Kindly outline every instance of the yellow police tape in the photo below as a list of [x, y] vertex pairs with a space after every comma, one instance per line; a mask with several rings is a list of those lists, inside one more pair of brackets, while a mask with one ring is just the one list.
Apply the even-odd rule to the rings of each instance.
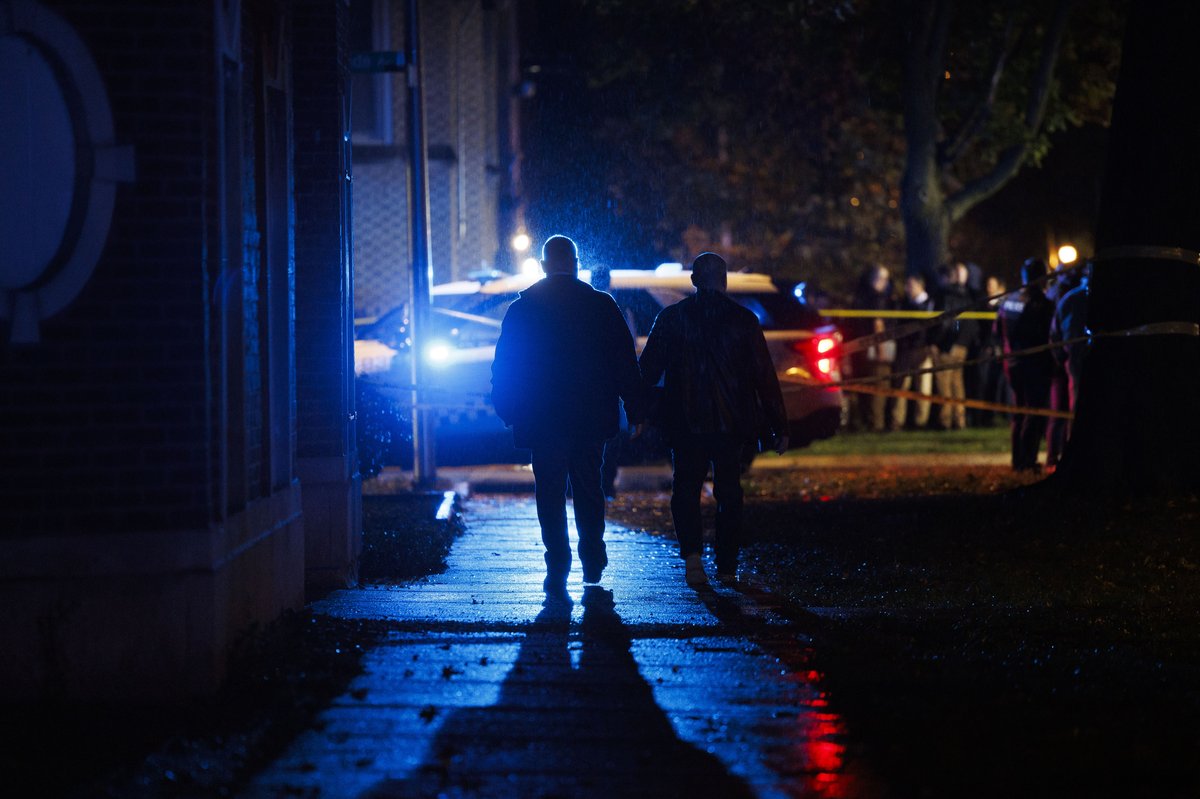
[[[1045, 408], [1031, 408], [979, 400], [952, 398], [910, 391], [863, 384], [842, 385], [843, 390], [880, 396], [902, 398], [915, 401], [924, 401], [939, 404], [956, 404], [971, 408], [1007, 413], [1069, 419], [1073, 419], [1074, 415], [1069, 412]], [[812, 387], [812, 383], [784, 378], [783, 382], [790, 383], [797, 386]]]
[[1141, 325], [1117, 331], [1093, 332], [1088, 335], [1052, 342], [1016, 351], [929, 367], [856, 378], [852, 377], [838, 381], [822, 382], [805, 375], [784, 375], [780, 381], [798, 387], [831, 389], [838, 388], [849, 391], [945, 404], [961, 404], [967, 407], [1004, 412], [1072, 419], [1072, 413], [1044, 408], [1030, 408], [970, 399], [957, 399], [930, 395], [873, 385], [907, 377], [913, 377], [972, 366], [992, 361], [1013, 360], [1030, 355], [1092, 341], [1101, 338], [1121, 338], [1145, 336], [1177, 336], [1200, 337], [1200, 324], [1188, 321], [1168, 321]]
[[[981, 298], [966, 308], [956, 311], [910, 312], [900, 311], [864, 311], [844, 309], [834, 309], [847, 316], [851, 314], [859, 318], [879, 318], [884, 314], [901, 314], [914, 313], [922, 316], [911, 317], [913, 321], [882, 332], [852, 339], [843, 345], [842, 354], [849, 355], [886, 341], [903, 339], [930, 328], [962, 318], [974, 318], [985, 319], [994, 318], [995, 311], [983, 311], [1010, 294], [1015, 294], [1029, 287], [1047, 282], [1084, 267], [1087, 263], [1081, 262], [1038, 277], [1026, 284], [990, 297]], [[975, 318], [974, 314], [992, 314]]]
[[[946, 312], [942, 311], [867, 310], [851, 309], [824, 309], [819, 312], [822, 317], [837, 318], [872, 318], [895, 319], [912, 319], [923, 320], [934, 319], [944, 316]], [[995, 311], [967, 311], [953, 316], [958, 319], [985, 320], [995, 320], [997, 315]]]

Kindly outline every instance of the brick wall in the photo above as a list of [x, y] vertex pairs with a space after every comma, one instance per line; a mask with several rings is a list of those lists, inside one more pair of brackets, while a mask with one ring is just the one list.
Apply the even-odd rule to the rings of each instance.
[[295, 179], [297, 274], [297, 354], [299, 457], [341, 456], [346, 452], [345, 425], [352, 410], [352, 389], [345, 374], [346, 362], [352, 363], [352, 332], [345, 307], [350, 286], [349, 264], [343, 222], [346, 189], [342, 112], [348, 69], [345, 13], [336, 0], [304, 0], [294, 4], [294, 32], [298, 44], [294, 66], [296, 83], [306, 89], [295, 98]]
[[294, 105], [296, 244], [296, 331], [298, 470], [302, 486], [305, 521], [306, 584], [315, 589], [342, 586], [355, 581], [361, 541], [361, 499], [355, 440], [353, 352], [353, 287], [350, 245], [350, 158], [346, 131], [348, 123], [348, 10], [343, 0], [298, 0], [293, 4], [296, 53], [294, 78], [298, 88]]
[[[57, 2], [49, 4], [78, 30], [104, 76], [113, 110], [117, 143], [135, 146], [137, 181], [118, 186], [113, 223], [106, 248], [87, 286], [70, 306], [41, 325], [41, 342], [35, 345], [0, 345], [0, 525], [0, 536], [23, 536], [41, 533], [197, 527], [208, 522], [207, 490], [205, 256], [203, 231], [206, 143], [213, 117], [211, 11], [203, 4], [122, 1], [117, 3]], [[173, 31], [169, 38], [148, 31]]]
[[[345, 0], [259, 0], [165, 3], [154, 0], [55, 0], [47, 3], [84, 40], [110, 96], [117, 144], [133, 147], [137, 178], [118, 187], [108, 243], [87, 285], [69, 306], [40, 325], [41, 342], [22, 346], [0, 339], [0, 601], [0, 639], [10, 645], [0, 664], [0, 698], [172, 698], [216, 689], [235, 636], [303, 603], [306, 511], [297, 482], [293, 326], [294, 247], [293, 164], [290, 8], [324, 6], [344, 15]], [[348, 280], [348, 264], [337, 242], [347, 225], [336, 182], [306, 184], [306, 220], [325, 212], [332, 197], [332, 257], [327, 258], [319, 236], [304, 238], [309, 274]], [[335, 80], [332, 86], [305, 88], [310, 108], [341, 108]], [[304, 151], [308, 169], [340, 174], [339, 159], [319, 148]], [[318, 414], [344, 429], [349, 415], [344, 404]], [[348, 334], [342, 333], [330, 363], [350, 363]], [[241, 27], [215, 25], [226, 7], [239, 10]], [[233, 29], [241, 30], [231, 58], [220, 56]], [[342, 493], [351, 498], [357, 486], [344, 475]], [[305, 317], [321, 318], [321, 309], [306, 305]], [[330, 71], [345, 70], [335, 50]]]
[[[497, 63], [502, 45], [493, 40], [499, 33], [493, 19], [501, 12], [482, 0], [453, 0], [421, 3], [426, 135], [429, 150], [430, 230], [431, 256], [435, 283], [458, 279], [483, 267], [493, 266], [499, 241], [499, 175], [502, 166], [497, 163], [498, 119], [496, 108], [508, 99], [497, 79]], [[405, 146], [406, 94], [403, 76], [392, 78], [394, 147], [360, 146], [355, 147], [354, 236], [356, 314], [368, 315], [381, 313], [408, 300], [411, 259], [408, 250], [407, 153]], [[405, 49], [405, 2], [391, 0], [391, 48]]]

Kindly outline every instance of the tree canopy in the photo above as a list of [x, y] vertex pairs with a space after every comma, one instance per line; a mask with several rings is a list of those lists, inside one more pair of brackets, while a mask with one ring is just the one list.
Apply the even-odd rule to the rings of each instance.
[[[901, 208], [905, 156], [904, 58], [912, 43], [913, 22], [937, 0], [777, 2], [773, 0], [569, 0], [544, 4], [536, 55], [541, 71], [529, 147], [530, 218], [537, 227], [583, 226], [584, 250], [615, 267], [655, 258], [685, 260], [703, 249], [721, 249], [734, 265], [845, 289], [866, 263], [904, 264], [904, 227]], [[1017, 144], [1025, 148], [1024, 162], [1036, 165], [1048, 154], [1056, 132], [1071, 126], [1106, 124], [1119, 49], [1120, 5], [1098, 1], [1071, 15], [1046, 94], [1043, 118], [1032, 134], [1024, 123], [1048, 17], [1045, 3], [947, 4], [936, 125], [941, 189], [950, 195], [992, 170]]]

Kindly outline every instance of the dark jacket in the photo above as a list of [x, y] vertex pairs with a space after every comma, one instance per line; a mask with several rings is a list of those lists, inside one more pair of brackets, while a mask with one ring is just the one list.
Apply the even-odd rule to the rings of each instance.
[[[1005, 354], [1047, 344], [1050, 336], [1050, 328], [1055, 306], [1040, 289], [1025, 289], [1004, 299], [997, 310], [996, 328], [1001, 338]], [[1048, 350], [1015, 360], [1005, 360], [1006, 371], [1011, 375], [1013, 370], [1031, 370], [1048, 373], [1052, 371], [1054, 366], [1053, 357]]]
[[531, 449], [541, 441], [568, 436], [587, 441], [602, 441], [618, 433], [619, 417], [618, 399], [623, 399], [631, 425], [642, 421], [642, 394], [633, 340], [614, 298], [569, 275], [551, 275], [530, 287], [511, 305], [505, 315], [492, 366], [492, 398], [497, 415], [513, 429], [515, 446]]
[[[871, 310], [886, 311], [894, 309], [890, 290], [878, 292], [864, 280], [860, 284], [852, 301], [851, 307], [856, 310]], [[867, 374], [866, 368], [869, 363], [881, 361], [890, 362], [895, 359], [895, 344], [891, 342], [882, 342], [878, 344], [851, 354], [852, 371], [856, 375]], [[843, 328], [853, 339], [881, 333], [893, 326], [892, 321], [879, 318], [852, 318]]]
[[[936, 328], [928, 328], [900, 338], [896, 341], [897, 353], [894, 369], [897, 371], [904, 371], [919, 368], [928, 356], [928, 350], [931, 342], [931, 338], [939, 332]], [[923, 301], [917, 302], [906, 296], [899, 301], [899, 310], [906, 311], [934, 311], [934, 301], [927, 293]], [[917, 320], [906, 320], [905, 325]]]
[[[1089, 335], [1087, 329], [1088, 286], [1085, 282], [1066, 292], [1056, 304], [1050, 329], [1049, 337], [1051, 342], [1059, 343]], [[1081, 365], [1089, 349], [1090, 341], [1081, 341], [1071, 345], [1051, 350], [1055, 360], [1077, 379], [1081, 369]]]
[[[957, 318], [943, 321], [940, 333], [934, 343], [942, 353], [949, 352], [954, 345], [969, 347], [978, 337], [978, 323], [974, 320]], [[943, 286], [939, 311], [961, 311], [971, 308], [973, 300], [966, 286], [955, 284]]]
[[663, 309], [655, 320], [639, 363], [644, 386], [653, 388], [665, 374], [662, 416], [668, 437], [676, 441], [680, 435], [726, 432], [751, 441], [767, 433], [777, 436], [786, 434], [786, 413], [778, 380], [757, 316], [719, 291], [702, 291]]

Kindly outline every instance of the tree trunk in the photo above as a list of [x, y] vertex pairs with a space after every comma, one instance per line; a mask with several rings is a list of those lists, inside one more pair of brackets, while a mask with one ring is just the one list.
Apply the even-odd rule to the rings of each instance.
[[906, 242], [906, 269], [911, 274], [920, 274], [934, 287], [937, 269], [946, 261], [950, 224], [937, 156], [939, 125], [937, 113], [937, 96], [950, 10], [948, 3], [932, 0], [915, 4], [911, 14], [904, 62], [903, 95], [906, 160], [901, 189], [901, 203]]
[[902, 185], [903, 218], [905, 230], [906, 266], [908, 274], [920, 274], [931, 289], [936, 285], [938, 268], [947, 261], [950, 223], [940, 183], [940, 176], [932, 158], [927, 165], [918, 165], [914, 168], [914, 160], [910, 154]]
[[1196, 5], [1153, 0], [1132, 4], [1115, 102], [1107, 168], [1097, 229], [1097, 255], [1090, 289], [1088, 327], [1097, 334], [1171, 322], [1172, 333], [1096, 339], [1084, 369], [1073, 432], [1055, 482], [1087, 490], [1194, 490], [1200, 486], [1200, 416], [1193, 407], [1200, 392], [1200, 339], [1194, 332], [1200, 313], [1200, 204], [1200, 104], [1194, 103], [1194, 87], [1200, 84], [1200, 64], [1191, 45], [1200, 17]]

